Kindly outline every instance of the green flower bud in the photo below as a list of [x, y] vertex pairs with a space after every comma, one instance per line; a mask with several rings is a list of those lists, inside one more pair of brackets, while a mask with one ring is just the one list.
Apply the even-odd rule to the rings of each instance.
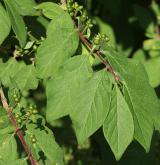
[[36, 51], [38, 47], [37, 45], [33, 45], [33, 50]]
[[20, 114], [15, 114], [15, 118], [17, 119], [20, 118]]
[[20, 101], [18, 100], [20, 99], [16, 98], [13, 100], [18, 103]]
[[76, 1], [73, 5], [73, 9], [74, 8], [77, 10], [79, 7], [78, 3]]
[[74, 13], [72, 12], [70, 13], [69, 13], [72, 18], [74, 15]]
[[34, 143], [36, 143], [37, 139], [36, 141], [36, 138], [31, 138], [31, 142]]
[[25, 115], [28, 117], [31, 115], [30, 111], [27, 111]]
[[33, 114], [37, 114], [38, 112], [35, 108], [32, 112]]
[[22, 119], [20, 118], [16, 120], [18, 124], [21, 124], [22, 123]]
[[81, 11], [83, 8], [83, 6], [79, 6], [78, 9]]

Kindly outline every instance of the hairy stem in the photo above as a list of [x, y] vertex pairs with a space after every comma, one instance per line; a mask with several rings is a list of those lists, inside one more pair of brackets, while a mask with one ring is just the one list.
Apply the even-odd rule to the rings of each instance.
[[10, 120], [15, 129], [16, 132], [26, 152], [31, 163], [31, 165], [36, 165], [36, 161], [33, 157], [27, 144], [24, 138], [22, 131], [21, 131], [16, 123], [16, 121], [12, 113], [12, 111], [7, 102], [7, 100], [5, 96], [4, 97], [4, 93], [2, 87], [0, 89], [0, 97], [3, 107], [7, 113], [9, 118], [10, 118]]
[[[100, 51], [96, 51], [94, 54], [96, 55], [105, 66], [108, 71], [112, 74], [116, 82], [119, 81], [119, 77], [118, 77], [113, 69], [107, 61], [103, 58], [99, 52]], [[88, 40], [84, 37], [82, 33], [78, 31], [79, 36], [82, 42], [86, 45], [87, 45], [92, 51], [93, 47]]]

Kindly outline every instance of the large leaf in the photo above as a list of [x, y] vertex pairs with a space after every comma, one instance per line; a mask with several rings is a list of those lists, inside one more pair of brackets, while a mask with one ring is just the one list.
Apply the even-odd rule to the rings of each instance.
[[0, 46], [4, 40], [8, 35], [10, 31], [11, 25], [8, 15], [5, 10], [1, 4], [0, 2], [0, 28], [1, 26], [0, 31]]
[[67, 61], [64, 65], [60, 72], [54, 77], [48, 81], [47, 86], [47, 111], [46, 113], [47, 121], [51, 122], [52, 121], [59, 118], [69, 114], [72, 108], [72, 96], [74, 99], [74, 95], [79, 87], [79, 84], [86, 80], [90, 76], [92, 72], [89, 60], [89, 57], [85, 56], [75, 56]]
[[1, 62], [0, 63], [0, 79], [3, 85], [7, 87], [10, 85], [11, 85], [11, 83], [10, 78], [14, 77], [18, 71], [22, 69], [25, 65], [24, 63], [18, 62], [14, 59], [11, 59], [6, 62], [5, 63]]
[[11, 161], [12, 161], [18, 158], [17, 150], [17, 146], [16, 141], [13, 135], [11, 134], [7, 134], [5, 135], [1, 135], [0, 138], [0, 159], [4, 161], [4, 162]]
[[[36, 140], [36, 145], [33, 146], [35, 151], [32, 150], [34, 156], [39, 156], [38, 159], [43, 161], [43, 164], [49, 165], [53, 164], [54, 165], [64, 165], [63, 160], [63, 155], [62, 151], [56, 142], [52, 133], [47, 127], [42, 127], [44, 126], [37, 127], [37, 125], [33, 124], [27, 124], [27, 126], [28, 132], [27, 130], [28, 135], [34, 135], [37, 141]], [[28, 137], [28, 139], [30, 139], [29, 136]]]
[[47, 32], [47, 38], [41, 45], [38, 49], [36, 57], [36, 61], [38, 76], [41, 78], [46, 78], [54, 75], [65, 61], [74, 54], [78, 46], [79, 41], [77, 33], [74, 29], [74, 25], [72, 20], [71, 20], [70, 16], [61, 9], [61, 14], [52, 21], [48, 27]]
[[20, 90], [22, 91], [30, 89], [36, 89], [38, 85], [38, 79], [36, 77], [36, 71], [34, 66], [32, 65], [27, 65], [26, 67], [26, 65], [20, 69], [13, 78], [17, 84]]
[[14, 0], [15, 6], [17, 9], [20, 15], [26, 16], [27, 15], [33, 16], [37, 14], [36, 10], [33, 8], [37, 5], [36, 2], [33, 0]]
[[127, 147], [131, 142], [133, 140], [134, 132], [134, 125], [132, 115], [128, 106], [128, 105], [125, 100], [119, 89], [116, 85], [113, 91], [112, 101], [111, 102], [110, 111], [103, 125], [103, 130], [105, 137], [109, 144], [117, 160], [119, 160], [123, 154]]
[[14, 79], [14, 81], [17, 85], [18, 88], [22, 91], [32, 89], [36, 89], [38, 85], [38, 79], [36, 78], [36, 74], [35, 67], [32, 65], [27, 65], [22, 62], [18, 62], [14, 59], [10, 59], [10, 60], [4, 63], [2, 61], [0, 64], [0, 79], [3, 85], [7, 87], [11, 86], [12, 84], [12, 79]]
[[49, 2], [44, 2], [46, 3], [42, 3], [34, 8], [38, 9], [36, 10], [41, 10], [44, 15], [45, 16], [50, 19], [55, 19], [61, 15], [62, 13], [62, 8], [60, 8], [60, 6], [55, 3]]
[[71, 113], [70, 114], [73, 124], [79, 143], [83, 142], [91, 135], [97, 130], [101, 127], [109, 111], [109, 107], [111, 99], [111, 82], [108, 75], [105, 70], [102, 70], [102, 71], [95, 73], [95, 75], [85, 82], [80, 84], [79, 87], [76, 92], [72, 101], [72, 106], [74, 107]]
[[27, 32], [24, 21], [23, 20], [22, 16], [20, 16], [18, 11], [14, 3], [16, 3], [12, 0], [5, 0], [4, 3], [5, 1], [6, 8], [8, 12], [10, 19], [13, 30], [16, 35], [16, 36], [20, 43], [21, 47], [24, 47], [26, 43], [27, 33]]
[[158, 123], [156, 114], [160, 111], [159, 110], [158, 100], [154, 91], [150, 85], [149, 82], [148, 77], [144, 68], [140, 63], [134, 60], [130, 60], [126, 58], [125, 59], [123, 55], [120, 55], [114, 51], [111, 50], [106, 52], [107, 54], [107, 58], [113, 67], [119, 75], [122, 82], [124, 86], [126, 98], [128, 104], [131, 110], [133, 115], [135, 131], [134, 132], [134, 137], [146, 150], [147, 152], [149, 149], [153, 131], [153, 123], [157, 128]]

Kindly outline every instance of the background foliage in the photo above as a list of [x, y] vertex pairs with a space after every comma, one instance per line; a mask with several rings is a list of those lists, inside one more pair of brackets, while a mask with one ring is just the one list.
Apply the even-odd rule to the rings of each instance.
[[[59, 1], [53, 0], [0, 0], [0, 80], [5, 90], [6, 97], [9, 101], [9, 105], [14, 109], [13, 113], [15, 117], [20, 113], [20, 116], [26, 117], [29, 111], [29, 117], [23, 121], [16, 121], [23, 130], [25, 139], [31, 150], [31, 152], [42, 164], [91, 165], [160, 165], [160, 136], [158, 132], [160, 129], [160, 104], [159, 100], [160, 94], [160, 76], [159, 72], [160, 66], [160, 2], [155, 0], [146, 0], [142, 1], [134, 0], [81, 0], [77, 1], [86, 8], [89, 16], [93, 22], [92, 34], [88, 29], [87, 35], [90, 35], [91, 44], [95, 34], [99, 32], [105, 34], [109, 37], [109, 41], [104, 48], [104, 59], [108, 61], [120, 77], [122, 83], [113, 86], [114, 82], [112, 75], [103, 70], [104, 66], [98, 60], [85, 55], [89, 53], [87, 48], [81, 43], [70, 15], [54, 3], [59, 3]], [[0, 164], [29, 164], [26, 155], [18, 138], [14, 133], [14, 128], [10, 123], [3, 107], [0, 107]], [[105, 109], [105, 107], [110, 107], [111, 111]], [[42, 2], [56, 2], [45, 4]], [[154, 89], [158, 97], [155, 96]]]

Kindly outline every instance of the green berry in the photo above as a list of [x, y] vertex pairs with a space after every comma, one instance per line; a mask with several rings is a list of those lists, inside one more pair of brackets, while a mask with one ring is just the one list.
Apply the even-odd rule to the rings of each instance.
[[91, 28], [93, 27], [93, 24], [89, 24], [88, 27]]
[[37, 48], [37, 45], [33, 45], [33, 50], [37, 50], [38, 46]]
[[73, 17], [74, 15], [73, 11], [72, 13], [71, 11], [70, 16]]
[[97, 34], [94, 38], [94, 43], [95, 45], [99, 45], [101, 40], [100, 36], [98, 35]]
[[20, 117], [18, 120], [17, 118], [17, 123], [20, 124], [22, 123], [22, 119]]
[[38, 112], [35, 108], [32, 112], [33, 114], [37, 114]]
[[37, 139], [36, 141], [36, 138], [31, 138], [31, 142], [34, 143], [36, 143]]
[[36, 137], [32, 134], [30, 136], [31, 139]]
[[15, 118], [17, 119], [20, 118], [20, 114], [15, 114]]
[[106, 38], [106, 35], [105, 34], [101, 34], [101, 38]]
[[26, 114], [27, 118], [28, 117], [31, 115], [30, 111], [27, 111]]
[[28, 54], [29, 52], [29, 50], [25, 50], [24, 53], [24, 54]]
[[74, 8], [77, 9], [79, 8], [79, 6], [77, 2], [76, 1], [73, 5]]
[[81, 11], [83, 8], [83, 6], [79, 6], [78, 9]]
[[32, 110], [33, 108], [32, 104], [31, 106], [30, 104], [29, 109]]
[[13, 98], [17, 98], [17, 95], [15, 94], [14, 93]]
[[19, 102], [19, 99], [17, 98], [14, 99], [15, 102]]

